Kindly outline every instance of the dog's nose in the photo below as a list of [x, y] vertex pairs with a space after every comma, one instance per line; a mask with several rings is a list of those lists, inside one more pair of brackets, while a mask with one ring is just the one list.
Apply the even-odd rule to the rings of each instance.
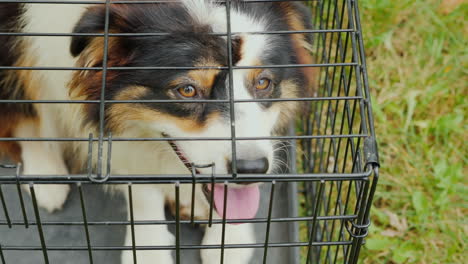
[[[241, 159], [237, 159], [237, 164], [236, 162], [237, 169], [237, 173], [265, 173], [268, 171], [269, 165], [268, 159], [265, 157], [262, 158], [253, 160]], [[229, 173], [232, 173], [232, 163], [230, 162], [229, 161], [228, 168]]]

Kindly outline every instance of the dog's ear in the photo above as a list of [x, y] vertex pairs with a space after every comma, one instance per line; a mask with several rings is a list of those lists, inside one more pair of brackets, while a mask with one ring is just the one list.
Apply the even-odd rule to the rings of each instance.
[[[93, 8], [89, 8], [84, 14], [79, 21], [75, 26], [73, 33], [84, 34], [100, 33], [104, 32], [105, 26], [105, 8], [99, 7], [95, 7]], [[72, 37], [70, 49], [71, 54], [75, 57], [79, 55], [90, 43], [94, 38], [101, 38], [103, 37], [85, 36], [80, 35]]]
[[[104, 67], [105, 38], [102, 36], [89, 36], [85, 34], [101, 33], [102, 34], [105, 30], [106, 10], [104, 6], [95, 6], [87, 9], [76, 25], [73, 32], [80, 34], [72, 37], [71, 42], [70, 51], [73, 56], [77, 58], [76, 65], [83, 68], [94, 67]], [[77, 97], [84, 96], [90, 100], [99, 99], [101, 92], [101, 83], [103, 71], [91, 71], [87, 69], [78, 71], [74, 71], [73, 77], [69, 85], [71, 95]], [[115, 36], [109, 36], [107, 43], [107, 59], [105, 62], [107, 67], [123, 67], [131, 63], [133, 57], [132, 50], [125, 37]], [[134, 33], [130, 31], [131, 27], [127, 23], [128, 14], [126, 12], [127, 8], [117, 5], [110, 7], [109, 18], [109, 32], [116, 33]], [[119, 71], [109, 71], [106, 75], [106, 81], [109, 82], [121, 74]]]
[[[73, 36], [71, 40], [70, 51], [74, 57], [80, 57], [78, 61], [78, 66], [91, 67], [97, 67], [102, 66], [105, 47], [105, 40], [104, 36], [90, 36], [85, 34], [103, 34], [105, 30], [106, 10], [103, 6], [88, 8], [75, 26], [73, 32], [80, 35]], [[130, 44], [130, 38], [115, 36], [109, 36], [107, 43], [107, 67], [119, 66], [123, 66], [131, 61], [132, 56]], [[132, 26], [128, 24], [128, 7], [115, 6], [111, 6], [109, 10], [109, 27], [108, 31], [111, 33], [134, 33]]]
[[[73, 33], [83, 34], [81, 35], [73, 36], [71, 40], [70, 50], [71, 54], [75, 57], [79, 55], [89, 47], [93, 45], [93, 49], [99, 48], [104, 49], [104, 36], [89, 36], [85, 34], [94, 34], [98, 33], [103, 34], [105, 31], [106, 9], [104, 6], [99, 6], [88, 8], [81, 18], [75, 26]], [[131, 14], [130, 9], [127, 5], [114, 5], [109, 8], [109, 33], [136, 33], [134, 31], [136, 27], [128, 20], [130, 16], [138, 17], [138, 14]], [[112, 45], [114, 54], [118, 51], [116, 55], [123, 56], [127, 56], [128, 49], [126, 49], [131, 38], [116, 37], [112, 36], [108, 38]], [[109, 43], [109, 53], [111, 48]], [[101, 46], [95, 46], [101, 43]], [[133, 9], [140, 10], [140, 9], [135, 8]]]
[[[284, 18], [287, 23], [289, 30], [294, 31], [300, 31], [312, 29], [312, 17], [310, 8], [300, 3], [294, 2], [282, 2], [278, 3], [283, 13]], [[314, 60], [312, 54], [312, 35], [307, 33], [303, 34], [290, 34], [294, 57], [297, 64], [313, 64]], [[310, 97], [314, 96], [317, 85], [317, 79], [318, 73], [317, 68], [311, 67], [302, 67], [301, 72], [303, 77], [304, 83], [307, 88], [303, 90], [301, 96]]]

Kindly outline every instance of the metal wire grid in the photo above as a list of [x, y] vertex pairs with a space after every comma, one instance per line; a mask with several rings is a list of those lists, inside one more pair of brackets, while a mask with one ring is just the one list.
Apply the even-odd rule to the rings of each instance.
[[[21, 175], [21, 164], [2, 166], [16, 169], [16, 173], [0, 177], [0, 197], [5, 218], [0, 221], [0, 226], [36, 226], [41, 246], [0, 245], [0, 259], [7, 264], [2, 251], [17, 250], [41, 250], [45, 263], [49, 263], [48, 251], [88, 251], [89, 262], [93, 264], [93, 252], [104, 250], [132, 250], [135, 257], [137, 250], [156, 250], [167, 249], [176, 251], [176, 263], [180, 263], [180, 251], [207, 248], [221, 248], [222, 255], [225, 248], [263, 248], [263, 263], [272, 263], [268, 259], [268, 249], [284, 247], [290, 248], [295, 254], [290, 263], [357, 263], [360, 248], [369, 226], [369, 212], [378, 177], [378, 161], [360, 22], [357, 0], [307, 1], [314, 13], [314, 29], [301, 31], [253, 32], [242, 34], [288, 34], [307, 33], [313, 36], [315, 64], [293, 65], [233, 66], [231, 53], [226, 67], [150, 67], [131, 68], [140, 70], [213, 69], [228, 70], [231, 77], [233, 70], [240, 69], [305, 67], [316, 67], [320, 68], [318, 95], [309, 98], [237, 100], [233, 99], [232, 78], [229, 87], [229, 100], [191, 100], [199, 103], [221, 102], [231, 104], [231, 137], [201, 138], [117, 138], [104, 134], [104, 108], [105, 104], [143, 102], [140, 100], [104, 100], [107, 71], [129, 70], [127, 67], [107, 67], [108, 37], [154, 36], [168, 34], [160, 32], [145, 34], [109, 33], [109, 9], [111, 4], [131, 3], [148, 4], [168, 1], [33, 1], [10, 1], [0, 0], [0, 3], [71, 4], [101, 4], [106, 6], [105, 28], [103, 34], [0, 32], [0, 36], [8, 35], [61, 37], [83, 35], [104, 38], [104, 55], [102, 67], [20, 67], [0, 66], [0, 70], [94, 70], [103, 72], [101, 100], [0, 100], [0, 103], [18, 103], [65, 104], [71, 103], [100, 105], [100, 132], [98, 137], [80, 138], [0, 138], [0, 141], [81, 141], [89, 144], [87, 173], [70, 175]], [[133, 184], [154, 184], [173, 183], [176, 200], [176, 208], [179, 208], [180, 184], [192, 184], [193, 195], [195, 183], [223, 183], [226, 190], [229, 182], [264, 182], [270, 185], [270, 198], [267, 217], [248, 220], [226, 220], [225, 214], [222, 220], [211, 219], [195, 220], [192, 213], [190, 220], [181, 220], [176, 209], [175, 220], [136, 221], [133, 216], [132, 191]], [[184, 175], [111, 175], [111, 163], [112, 141], [166, 141], [170, 140], [231, 140], [233, 152], [233, 174], [221, 175], [215, 174], [203, 175], [195, 173]], [[303, 118], [300, 130], [287, 136], [263, 137], [236, 137], [233, 113], [236, 104], [266, 101], [311, 101], [311, 114]], [[289, 172], [278, 174], [236, 174], [236, 140], [257, 140], [272, 139], [282, 140], [290, 143]], [[88, 221], [83, 189], [83, 185], [96, 184], [128, 184], [130, 221]], [[75, 184], [79, 191], [82, 219], [75, 221], [42, 221], [36, 199], [34, 184]], [[102, 225], [132, 225], [132, 247], [95, 246], [91, 244], [89, 227]], [[176, 225], [176, 245], [136, 247], [133, 226], [138, 225], [157, 225], [161, 224]], [[180, 245], [180, 226], [185, 224], [221, 224], [223, 228], [221, 245]], [[224, 232], [226, 223], [266, 223], [264, 243], [230, 245], [224, 243]], [[51, 246], [46, 244], [42, 227], [56, 225], [83, 226], [87, 244], [83, 246]], [[279, 181], [288, 183], [294, 191], [298, 185], [301, 205], [297, 214], [279, 218], [272, 217], [274, 207], [275, 187]], [[16, 184], [23, 220], [10, 219], [6, 200], [1, 189], [2, 184]], [[290, 223], [293, 239], [286, 242], [269, 242], [271, 223]], [[28, 184], [31, 192], [35, 221], [28, 219], [20, 184]], [[231, 1], [220, 1], [226, 4], [227, 33], [212, 33], [227, 37], [227, 49], [231, 52], [231, 36], [239, 32], [231, 32], [230, 17]], [[98, 142], [97, 171], [91, 168], [94, 142]], [[144, 102], [171, 103], [182, 102], [181, 100], [145, 100]], [[247, 2], [276, 2], [276, 0], [243, 0]], [[108, 148], [107, 161], [103, 160], [104, 145]], [[297, 206], [296, 197], [290, 197], [292, 208]], [[102, 173], [103, 162], [107, 163], [106, 173]], [[293, 150], [297, 143], [297, 153]], [[300, 165], [296, 171], [296, 162]]]
[[355, 30], [349, 33], [328, 33], [316, 34], [316, 61], [324, 64], [349, 61], [357, 64], [351, 67], [321, 67], [319, 97], [348, 96], [357, 96], [363, 99], [339, 101], [325, 100], [313, 105], [312, 115], [306, 117], [302, 124], [304, 134], [342, 134], [365, 133], [369, 137], [325, 138], [314, 140], [302, 139], [300, 143], [304, 152], [301, 167], [304, 172], [311, 173], [357, 173], [367, 171], [370, 175], [359, 180], [319, 182], [304, 182], [301, 190], [304, 197], [304, 207], [313, 215], [354, 215], [353, 219], [339, 219], [308, 222], [306, 226], [309, 241], [323, 241], [352, 242], [349, 244], [321, 246], [307, 248], [307, 262], [320, 263], [357, 263], [361, 244], [367, 233], [367, 229], [370, 223], [368, 218], [372, 199], [378, 179], [378, 157], [374, 131], [365, 59], [358, 6], [357, 1], [326, 1], [317, 3], [315, 11], [315, 28], [326, 30], [347, 27]]

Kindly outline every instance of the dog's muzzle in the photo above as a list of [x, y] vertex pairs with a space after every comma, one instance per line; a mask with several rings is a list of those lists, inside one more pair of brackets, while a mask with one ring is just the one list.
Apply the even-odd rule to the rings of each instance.
[[[226, 194], [225, 184], [203, 184], [202, 190], [209, 202], [213, 196], [214, 206], [219, 216], [222, 217], [226, 214], [226, 219], [250, 219], [255, 217], [259, 207], [260, 197], [260, 192], [258, 184], [242, 184], [230, 185], [227, 189], [227, 196]], [[237, 173], [252, 174], [254, 173], [263, 174], [267, 172], [269, 168], [269, 163], [267, 157], [262, 157], [262, 158], [250, 160], [246, 159], [237, 159]], [[191, 172], [193, 168], [198, 175], [199, 172], [196, 168], [185, 155], [183, 151], [174, 141], [168, 140], [169, 144], [181, 161], [187, 168]], [[227, 163], [228, 173], [232, 173], [232, 164], [229, 160]], [[170, 138], [171, 137], [163, 132], [162, 137]]]
[[[262, 158], [252, 160], [246, 159], [237, 159], [236, 161], [236, 165], [237, 173], [244, 174], [264, 174], [268, 171], [269, 167], [269, 163], [267, 158], [266, 157], [262, 157]], [[230, 160], [228, 163], [228, 173], [232, 173], [233, 172], [232, 167], [232, 163]]]

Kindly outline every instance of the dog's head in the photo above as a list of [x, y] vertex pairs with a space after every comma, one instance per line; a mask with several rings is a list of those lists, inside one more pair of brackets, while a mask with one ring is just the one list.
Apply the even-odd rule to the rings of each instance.
[[[136, 67], [135, 69], [111, 70], [106, 73], [106, 99], [121, 100], [178, 100], [174, 103], [160, 102], [142, 102], [106, 105], [106, 128], [118, 135], [123, 135], [182, 138], [224, 138], [224, 140], [190, 140], [169, 142], [181, 161], [187, 164], [214, 164], [217, 174], [233, 173], [232, 133], [237, 138], [266, 138], [279, 133], [293, 120], [301, 103], [290, 101], [272, 101], [250, 102], [248, 100], [310, 97], [313, 84], [312, 68], [295, 67], [284, 68], [267, 65], [291, 65], [312, 63], [306, 36], [302, 34], [265, 34], [260, 32], [283, 31], [299, 31], [309, 28], [310, 19], [306, 7], [295, 3], [241, 3], [233, 0], [230, 28], [233, 35], [229, 38], [222, 34], [227, 32], [226, 5], [201, 0], [186, 0], [162, 4], [113, 4], [109, 13], [109, 33], [143, 33], [138, 36], [113, 36], [108, 39], [107, 67]], [[275, 142], [269, 139], [251, 140], [237, 139], [236, 144], [236, 173], [269, 173], [275, 168], [274, 150]], [[98, 67], [103, 66], [104, 38], [98, 37], [77, 36], [72, 39], [71, 54], [77, 56], [79, 66]], [[71, 94], [88, 99], [100, 99], [103, 71], [83, 71], [75, 74], [71, 84]], [[105, 6], [89, 8], [75, 28], [75, 33], [103, 33], [106, 19]], [[85, 110], [89, 123], [99, 122], [98, 105], [88, 105]], [[240, 195], [258, 199], [258, 187], [233, 188]], [[211, 168], [198, 168], [201, 173], [211, 173]], [[229, 64], [239, 68], [228, 71]], [[176, 67], [187, 67], [184, 69], [172, 69]], [[195, 100], [218, 100], [213, 102]], [[145, 67], [162, 67], [150, 69]], [[242, 218], [251, 216], [244, 214]]]

